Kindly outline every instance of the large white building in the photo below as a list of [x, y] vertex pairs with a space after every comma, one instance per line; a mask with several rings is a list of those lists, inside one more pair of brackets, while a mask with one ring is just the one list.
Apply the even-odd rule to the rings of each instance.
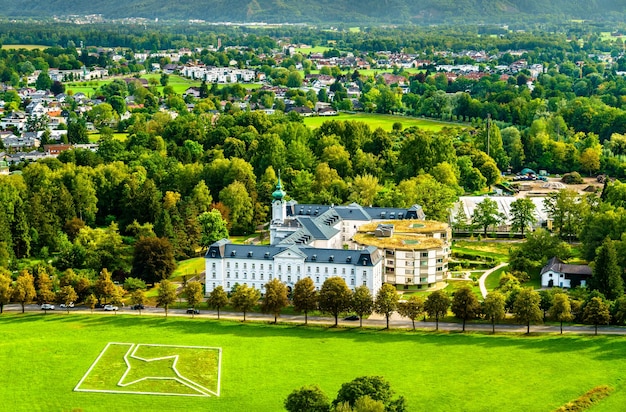
[[[267, 281], [277, 278], [291, 288], [303, 277], [310, 277], [318, 290], [328, 277], [337, 276], [342, 277], [351, 289], [364, 284], [375, 295], [384, 282], [402, 286], [406, 289], [428, 287], [446, 278], [450, 236], [447, 224], [426, 221], [421, 207], [416, 205], [409, 208], [385, 208], [365, 207], [355, 204], [344, 206], [299, 204], [294, 201], [287, 201], [279, 178], [273, 197], [270, 227], [270, 246], [236, 245], [225, 239], [211, 245], [206, 255], [206, 294], [210, 293], [217, 285], [229, 290], [237, 283], [246, 284], [262, 291]], [[389, 225], [395, 224], [405, 237], [393, 239], [408, 239], [404, 244], [386, 247], [361, 228], [376, 227], [380, 222]], [[397, 251], [402, 251], [402, 257], [389, 258]]]

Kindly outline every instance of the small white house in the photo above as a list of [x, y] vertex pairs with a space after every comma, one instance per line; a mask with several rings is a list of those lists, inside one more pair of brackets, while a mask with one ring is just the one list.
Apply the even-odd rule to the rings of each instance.
[[563, 263], [559, 258], [553, 256], [541, 270], [541, 283], [542, 287], [550, 287], [573, 288], [580, 286], [586, 286], [589, 280], [592, 276], [592, 269], [587, 265], [576, 265]]

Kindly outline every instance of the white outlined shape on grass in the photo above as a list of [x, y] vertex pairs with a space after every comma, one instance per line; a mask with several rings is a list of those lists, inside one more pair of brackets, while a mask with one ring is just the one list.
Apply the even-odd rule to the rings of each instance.
[[[148, 344], [139, 344], [115, 342], [109, 342], [101, 352], [75, 387], [73, 391], [82, 392], [113, 393], [120, 394], [166, 395], [200, 397], [220, 396], [221, 360], [221, 356], [222, 352], [221, 348], [215, 347], [172, 345]], [[218, 353], [217, 375], [216, 390], [212, 390], [192, 380], [185, 377], [178, 371], [177, 366], [179, 355], [173, 355], [155, 358], [145, 358], [135, 355], [141, 346], [148, 347], [159, 347], [193, 349], [214, 350]], [[125, 372], [117, 383], [117, 386], [131, 390], [99, 389], [80, 388], [82, 384], [89, 376], [107, 350], [112, 345], [121, 345], [130, 347], [124, 355], [124, 362], [126, 366]], [[159, 361], [169, 359], [173, 360], [171, 369], [177, 377], [155, 377], [149, 376], [127, 382], [125, 380], [132, 368], [129, 358], [135, 359], [146, 362]], [[150, 391], [132, 391], [132, 385], [147, 380], [174, 380], [198, 393], [148, 392]]]

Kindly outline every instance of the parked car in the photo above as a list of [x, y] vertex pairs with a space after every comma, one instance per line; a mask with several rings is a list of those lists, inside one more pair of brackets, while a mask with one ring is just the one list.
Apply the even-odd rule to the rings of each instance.
[[136, 310], [141, 310], [145, 309], [144, 305], [140, 304], [136, 304], [136, 305], [131, 306], [131, 309]]
[[96, 303], [95, 308], [99, 308], [97, 309], [104, 308], [105, 306], [105, 305], [101, 303]]
[[116, 306], [108, 304], [104, 306], [104, 311], [118, 311], [118, 306]]
[[186, 312], [188, 314], [198, 314], [201, 312], [197, 309], [193, 308], [188, 308]]
[[344, 320], [349, 321], [355, 321], [359, 320], [359, 316], [355, 315], [352, 315], [345, 317]]
[[41, 310], [54, 310], [55, 308], [56, 307], [52, 304], [45, 303], [41, 305]]
[[67, 305], [63, 303], [58, 306], [61, 308], [65, 308], [69, 307], [70, 308], [74, 308], [74, 304], [75, 303], [71, 302]]

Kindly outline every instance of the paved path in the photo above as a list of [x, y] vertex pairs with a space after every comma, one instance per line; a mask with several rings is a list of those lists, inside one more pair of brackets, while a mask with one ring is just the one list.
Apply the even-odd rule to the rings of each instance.
[[483, 299], [487, 296], [488, 292], [485, 283], [486, 279], [490, 274], [499, 269], [508, 265], [508, 262], [505, 262], [501, 263], [495, 267], [490, 269], [483, 273], [483, 274], [479, 279], [479, 285], [480, 289]]
[[[69, 313], [80, 314], [88, 316], [114, 316], [118, 313], [125, 316], [133, 315], [140, 316], [139, 311], [129, 309], [128, 307], [117, 312], [106, 312], [101, 309], [95, 309], [92, 315], [89, 309], [84, 307], [71, 308]], [[589, 325], [568, 325], [563, 327], [563, 334], [583, 334], [587, 335], [595, 333], [594, 327]], [[526, 325], [510, 324], [496, 324], [496, 333], [500, 332], [526, 334]], [[561, 332], [558, 324], [550, 325], [540, 324], [530, 326], [531, 333], [546, 333], [557, 334]], [[599, 326], [598, 335], [626, 335], [626, 327], [608, 326]], [[390, 321], [390, 329], [412, 329], [412, 324], [409, 319], [395, 316]], [[278, 319], [279, 323], [299, 325], [304, 324], [304, 315], [281, 315]], [[308, 316], [308, 323], [317, 326], [332, 326], [335, 318], [318, 316]], [[250, 321], [270, 323], [274, 321], [273, 315], [257, 313], [246, 313], [246, 319]], [[467, 322], [466, 331], [473, 331], [491, 333], [492, 325], [488, 323], [479, 323]], [[65, 316], [67, 312], [63, 310], [48, 311], [45, 315], [38, 305], [26, 305], [26, 312], [40, 312], [42, 316]], [[385, 329], [387, 322], [383, 319], [363, 319], [363, 326], [372, 329]], [[439, 330], [444, 331], [460, 332], [463, 324], [452, 322], [439, 322]], [[435, 321], [416, 321], [416, 329], [424, 331], [434, 331], [436, 327]], [[200, 314], [193, 317], [199, 320], [217, 320], [217, 312], [200, 309]], [[162, 308], [148, 307], [142, 311], [142, 316], [157, 316], [162, 317], [166, 314]], [[230, 312], [221, 312], [220, 318], [224, 320], [237, 321], [242, 321], [243, 317], [242, 313]], [[170, 309], [168, 317], [191, 317], [192, 315], [186, 314], [186, 309]], [[11, 304], [4, 307], [4, 312], [16, 314], [22, 311], [20, 305]], [[339, 325], [344, 327], [359, 328], [359, 321], [347, 321], [340, 318]], [[4, 316], [0, 314], [0, 322]]]

